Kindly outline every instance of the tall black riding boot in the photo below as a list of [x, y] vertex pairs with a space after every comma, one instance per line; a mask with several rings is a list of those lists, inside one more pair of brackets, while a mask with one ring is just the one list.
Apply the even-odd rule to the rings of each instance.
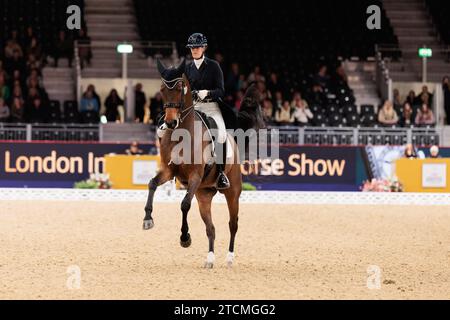
[[227, 177], [224, 172], [225, 168], [226, 160], [226, 143], [220, 144], [221, 145], [216, 148], [216, 155], [217, 159], [222, 159], [221, 163], [216, 163], [217, 168], [219, 173], [216, 182], [216, 187], [219, 191], [220, 190], [226, 189], [230, 187], [230, 183], [228, 178]]

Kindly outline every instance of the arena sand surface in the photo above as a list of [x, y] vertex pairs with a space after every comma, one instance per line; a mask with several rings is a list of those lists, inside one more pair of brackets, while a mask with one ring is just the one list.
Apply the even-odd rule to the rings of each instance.
[[[207, 240], [204, 226], [195, 203], [189, 217], [192, 246], [186, 249], [179, 246], [181, 220], [178, 204], [155, 204], [155, 227], [147, 231], [141, 230], [144, 203], [56, 202], [4, 202], [0, 203], [0, 299], [263, 299], [450, 299], [450, 211], [448, 207], [397, 206], [267, 205], [242, 204], [236, 250], [236, 263], [231, 269], [226, 266], [225, 259], [229, 238], [227, 209], [223, 204], [213, 204], [213, 217], [216, 228], [216, 263], [214, 269], [202, 269], [207, 252]], [[68, 268], [73, 264], [81, 269], [81, 288], [71, 290], [67, 289]], [[370, 275], [367, 269], [371, 264], [381, 268], [381, 289], [368, 289], [367, 280]]]

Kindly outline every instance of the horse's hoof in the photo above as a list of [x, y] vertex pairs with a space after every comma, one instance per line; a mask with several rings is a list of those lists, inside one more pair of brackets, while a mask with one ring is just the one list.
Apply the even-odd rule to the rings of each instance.
[[211, 252], [208, 252], [207, 258], [204, 265], [204, 268], [208, 269], [212, 269], [214, 264], [215, 258], [214, 252], [210, 251]]
[[234, 258], [234, 252], [228, 252], [227, 256], [226, 261], [228, 267], [232, 267], [233, 266]]
[[184, 248], [188, 248], [191, 244], [192, 240], [191, 242], [191, 237], [189, 233], [188, 232], [187, 239], [188, 240], [183, 240], [181, 236], [180, 239], [180, 245]]
[[151, 220], [144, 220], [143, 225], [143, 230], [148, 230], [152, 228], [153, 228], [154, 224], [153, 219], [149, 219]]

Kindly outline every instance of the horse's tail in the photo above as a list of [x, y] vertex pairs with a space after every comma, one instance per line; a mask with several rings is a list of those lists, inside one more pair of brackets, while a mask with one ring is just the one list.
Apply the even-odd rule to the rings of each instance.
[[[240, 109], [237, 115], [237, 128], [242, 129], [245, 133], [248, 130], [255, 130], [251, 134], [252, 138], [259, 139], [259, 130], [267, 127], [266, 126], [263, 116], [260, 104], [260, 94], [258, 89], [255, 84], [251, 84], [247, 90], [242, 100]], [[258, 157], [253, 154], [251, 154], [249, 146], [251, 143], [252, 139], [249, 135], [249, 137], [245, 139], [245, 146], [244, 150], [240, 150], [241, 155], [241, 159], [246, 159], [250, 160]]]

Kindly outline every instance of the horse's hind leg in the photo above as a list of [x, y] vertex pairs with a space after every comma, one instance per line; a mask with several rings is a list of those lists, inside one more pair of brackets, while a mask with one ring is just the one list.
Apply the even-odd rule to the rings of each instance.
[[230, 220], [229, 221], [230, 238], [229, 249], [226, 260], [228, 266], [231, 267], [234, 261], [234, 250], [235, 238], [238, 228], [238, 222], [239, 202], [239, 198], [240, 192], [227, 192], [223, 194], [225, 195], [229, 211]]
[[182, 223], [180, 241], [181, 246], [186, 248], [191, 245], [191, 238], [189, 232], [188, 234], [189, 229], [187, 220], [187, 216], [189, 211], [191, 207], [191, 203], [194, 195], [196, 193], [199, 186], [201, 182], [201, 176], [195, 172], [190, 175], [188, 182], [187, 192], [181, 203], [182, 219]]
[[215, 230], [212, 220], [211, 211], [211, 207], [212, 199], [217, 191], [214, 189], [201, 189], [196, 193], [196, 197], [198, 202], [200, 214], [205, 224], [206, 228], [206, 232], [209, 242], [209, 247], [207, 257], [205, 263], [205, 268], [212, 268], [214, 264], [215, 259], [214, 252]]
[[153, 206], [153, 200], [154, 194], [158, 186], [163, 184], [173, 178], [173, 176], [165, 171], [159, 171], [155, 177], [151, 179], [148, 185], [149, 190], [148, 195], [147, 201], [145, 207], [145, 215], [143, 223], [143, 229], [146, 230], [151, 229], [154, 225], [152, 216]]

